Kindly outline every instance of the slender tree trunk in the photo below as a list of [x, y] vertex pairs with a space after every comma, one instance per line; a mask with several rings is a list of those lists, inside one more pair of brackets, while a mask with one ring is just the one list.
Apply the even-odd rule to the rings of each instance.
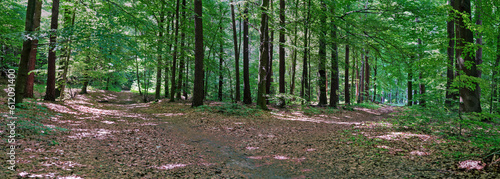
[[[176, 87], [176, 78], [175, 80], [176, 73], [177, 59], [178, 41], [179, 21], [179, 12], [180, 0], [177, 0], [176, 6], [175, 23], [174, 43], [174, 48], [172, 58], [171, 77], [171, 85], [170, 98], [170, 102], [174, 102], [175, 100], [175, 95], [177, 90]], [[195, 0], [195, 4], [196, 2], [198, 0]]]
[[365, 74], [364, 77], [365, 75], [364, 92], [364, 100], [369, 100], [370, 98], [369, 99], [370, 94], [369, 93], [370, 75], [371, 75], [370, 73], [369, 56], [369, 50], [366, 50], [365, 61], [365, 71], [364, 69]]
[[[454, 96], [453, 94], [451, 85], [455, 77], [454, 74], [454, 64], [455, 52], [454, 54], [455, 48], [454, 50], [455, 42], [455, 30], [454, 28], [455, 24], [454, 20], [449, 20], [447, 23], [447, 31], [448, 37], [447, 35], [448, 40], [447, 55], [448, 64], [447, 65], [447, 78], [446, 87], [445, 104], [448, 108], [452, 106], [452, 101], [454, 100]], [[453, 17], [453, 10], [450, 10], [448, 14], [449, 18]], [[453, 7], [454, 0], [449, 0], [449, 5]]]
[[266, 91], [267, 77], [268, 71], [269, 55], [269, 51], [268, 18], [267, 10], [269, 6], [269, 0], [262, 0], [261, 11], [262, 9], [261, 18], [261, 22], [260, 33], [261, 31], [260, 40], [260, 57], [259, 70], [258, 86], [257, 101], [257, 105], [262, 109], [267, 110], [266, 99], [265, 94], [267, 93]]
[[202, 0], [194, 0], [195, 23], [195, 75], [194, 82], [193, 95], [192, 106], [195, 107], [203, 105], [203, 95], [204, 97], [203, 88], [204, 66], [203, 62], [204, 58], [203, 32], [202, 13]]
[[377, 76], [377, 59], [375, 56], [374, 71], [374, 92], [372, 102], [376, 102], [377, 94], [377, 80], [376, 82]]
[[305, 9], [307, 9], [307, 13], [306, 18], [304, 22], [304, 46], [303, 64], [301, 92], [300, 96], [306, 100], [308, 103], [310, 100], [310, 95], [309, 97], [310, 91], [309, 93], [308, 74], [308, 55], [309, 51], [308, 44], [308, 27], [309, 15], [310, 11], [308, 7], [310, 6], [310, 0], [309, 1], [307, 5], [305, 5]]
[[243, 15], [244, 13], [243, 26], [243, 57], [244, 85], [244, 97], [243, 102], [246, 104], [251, 104], [252, 102], [249, 78], [249, 37], [248, 16], [248, 6], [246, 3], [244, 9]]
[[[271, 85], [273, 81], [273, 64], [274, 36], [274, 29], [269, 29], [269, 20], [273, 21], [273, 19], [271, 19], [270, 20], [269, 15], [267, 15], [268, 26], [267, 28], [270, 35], [269, 36], [269, 41], [268, 46], [269, 44], [268, 52], [269, 54], [267, 71], [266, 84], [266, 94], [268, 95], [270, 95], [275, 92], [274, 91]], [[270, 12], [272, 15], [274, 10], [273, 7], [273, 0], [270, 0]], [[266, 96], [266, 104], [269, 103]], [[273, 24], [273, 22], [270, 23]]]
[[155, 99], [158, 100], [160, 99], [162, 74], [163, 62], [162, 56], [163, 54], [163, 35], [164, 27], [163, 27], [165, 19], [163, 8], [162, 7], [159, 16], [160, 19], [158, 23], [159, 30], [158, 35], [158, 45], [157, 49], [158, 53], [157, 66], [156, 80], [155, 95]]
[[360, 74], [359, 90], [358, 103], [362, 103], [364, 100], [364, 85], [365, 79], [364, 81], [365, 75], [364, 71], [365, 71], [364, 54], [364, 49], [362, 49], [360, 53], [361, 53], [360, 64]]
[[[500, 30], [497, 30], [497, 49], [496, 60], [494, 65], [492, 69], [492, 82], [491, 86], [492, 90], [492, 94], [490, 98], [490, 114], [492, 114], [495, 109], [498, 109], [497, 108], [494, 102], [495, 98], [499, 101], [500, 101], [500, 97], [498, 95], [499, 85], [500, 79], [498, 75], [500, 70], [499, 66], [500, 64]], [[499, 112], [500, 111], [496, 110], [497, 115]]]
[[[32, 48], [32, 42], [31, 38], [26, 38], [23, 42], [23, 46], [21, 54], [21, 58], [19, 63], [18, 74], [15, 86], [15, 97], [16, 95], [15, 101], [16, 105], [23, 102], [23, 99], [25, 95], [25, 92], [28, 75], [28, 66], [30, 55]], [[34, 17], [36, 6], [36, 0], [28, 0], [28, 4], [26, 13], [25, 30], [26, 34], [31, 34], [33, 31], [34, 21]]]
[[[425, 106], [426, 100], [425, 102], [425, 97], [426, 87], [424, 83], [422, 81], [423, 77], [423, 73], [424, 69], [423, 70], [422, 64], [420, 64], [419, 77], [420, 82], [419, 85], [419, 95], [420, 93], [419, 101], [419, 105], [424, 106]], [[419, 37], [418, 42], [418, 47], [419, 57], [419, 61], [422, 60], [422, 56], [423, 54], [421, 49], [422, 43], [421, 39]]]
[[[168, 55], [166, 59], [165, 60], [165, 67], [164, 71], [165, 71], [164, 87], [165, 89], [164, 94], [165, 98], [168, 98], [170, 96], [169, 93], [169, 62], [168, 57], [171, 55]], [[170, 19], [168, 22], [166, 35], [167, 34], [170, 36], [168, 37], [172, 37], [172, 35], [170, 31], [170, 28], [173, 27], [174, 21], [173, 23], [174, 19], [173, 18], [169, 18], [173, 20], [170, 21]], [[168, 41], [167, 50], [167, 54], [170, 54], [171, 54], [172, 50], [172, 44], [170, 40]], [[171, 17], [174, 17], [174, 14], [172, 13]]]
[[326, 5], [323, 0], [322, 2], [321, 0], [321, 11], [324, 12], [320, 14], [320, 21], [321, 27], [320, 25], [319, 44], [319, 63], [318, 70], [319, 78], [318, 82], [319, 92], [319, 101], [318, 105], [321, 106], [327, 105], [327, 101], [326, 72], [326, 24], [327, 26], [326, 17]]
[[[295, 83], [296, 68], [297, 60], [297, 52], [298, 34], [298, 25], [295, 25], [294, 33], [293, 48], [292, 64], [291, 71], [290, 91], [290, 94], [294, 95]], [[294, 12], [294, 17], [297, 18], [298, 16], [298, 10], [299, 0], [296, 0], [296, 7], [295, 5], [296, 10]]]
[[412, 90], [413, 84], [412, 85], [413, 77], [413, 70], [411, 66], [411, 61], [408, 68], [407, 89], [408, 96], [407, 100], [408, 100], [407, 104], [408, 106], [412, 106], [413, 102], [413, 88]]
[[[465, 50], [466, 46], [473, 43], [473, 34], [471, 30], [466, 27], [464, 16], [459, 15], [457, 21], [458, 23], [456, 27], [457, 38], [456, 51], [459, 69], [461, 71], [467, 76], [472, 77], [478, 77], [479, 75], [477, 67], [476, 60], [473, 56], [467, 54]], [[460, 100], [461, 102], [460, 107], [461, 111], [466, 112], [482, 112], [480, 103], [479, 92], [480, 88], [478, 82], [472, 82], [473, 86], [471, 90], [470, 86], [466, 87], [462, 86], [459, 88]], [[458, 2], [454, 8], [457, 11], [468, 16], [470, 19], [471, 9], [471, 4], [470, 0], [456, 0]]]
[[235, 89], [236, 93], [235, 102], [239, 102], [241, 98], [240, 89], [240, 84], [239, 59], [239, 52], [237, 35], [236, 28], [235, 16], [235, 12], [234, 7], [233, 0], [231, 0], [231, 14], [233, 33], [234, 48], [235, 56], [235, 75], [236, 80]]
[[[218, 93], [218, 97], [219, 101], [222, 101], [223, 99], [223, 52], [223, 46], [224, 40], [221, 40], [220, 42], [220, 46], [219, 51], [220, 49], [219, 58], [219, 80]], [[220, 27], [220, 31], [221, 35], [223, 33], [223, 29], [221, 25]]]
[[[38, 39], [34, 38], [32, 42], [32, 47], [30, 53], [28, 65], [28, 72], [35, 70], [36, 62], [37, 51], [38, 43]], [[36, 32], [39, 30], [41, 15], [42, 0], [36, 0], [35, 13], [34, 12], [33, 23], [33, 27], [32, 32]], [[25, 92], [25, 96], [23, 97], [29, 98], [33, 98], [34, 75], [34, 74], [35, 73], [32, 73], [28, 75]]]
[[[477, 66], [481, 65], [483, 62], [483, 50], [482, 46], [483, 44], [483, 40], [482, 33], [478, 31], [477, 33], [476, 31], [476, 45], [478, 45], [478, 48], [476, 52], [475, 61]], [[477, 0], [476, 5], [476, 10], [475, 10], [477, 18], [476, 22], [476, 26], [477, 25], [481, 27], [482, 25], [482, 19], [481, 12], [482, 10], [480, 5], [477, 4], [481, 4], [481, 0]], [[481, 88], [480, 90], [479, 86], [475, 92], [479, 99], [481, 98]], [[477, 73], [477, 77], [480, 78], [482, 77], [482, 72], [478, 67]]]
[[280, 26], [279, 45], [279, 93], [285, 93], [285, 76], [286, 70], [285, 53], [285, 49], [284, 45], [286, 41], [285, 38], [285, 0], [280, 0]]
[[56, 67], [55, 63], [56, 59], [56, 53], [55, 49], [57, 34], [58, 23], [59, 7], [59, 0], [53, 0], [52, 11], [51, 26], [51, 30], [53, 34], [51, 34], [50, 39], [50, 43], [48, 61], [47, 83], [46, 90], [46, 95], [44, 99], [45, 100], [51, 101], [55, 101], [56, 96], [55, 91], [55, 79]]
[[[339, 79], [338, 58], [338, 46], [335, 40], [337, 39], [337, 28], [335, 24], [333, 24], [332, 27], [332, 38], [334, 41], [332, 44], [332, 50], [331, 54], [332, 58], [331, 64], [332, 68], [331, 73], [331, 82], [330, 103], [330, 107], [332, 107], [336, 108], [338, 104], [339, 98], [339, 94], [338, 96], [339, 90]], [[334, 19], [332, 17], [332, 23], [334, 23]], [[332, 9], [332, 14], [334, 13]]]

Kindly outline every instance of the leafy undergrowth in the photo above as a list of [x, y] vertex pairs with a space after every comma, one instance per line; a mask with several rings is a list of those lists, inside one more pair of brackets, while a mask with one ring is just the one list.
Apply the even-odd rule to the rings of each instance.
[[[399, 107], [383, 106], [376, 108], [364, 108], [356, 106], [349, 110], [314, 107], [291, 106], [285, 109], [273, 109], [269, 111], [261, 111], [252, 106], [242, 106], [233, 104], [215, 103], [199, 108], [191, 108], [191, 103], [183, 100], [173, 103], [163, 100], [157, 102], [139, 103], [140, 97], [129, 92], [94, 91], [87, 95], [79, 95], [74, 99], [63, 102], [43, 103], [49, 111], [35, 110], [52, 116], [39, 120], [42, 125], [69, 129], [65, 132], [57, 132], [52, 135], [35, 135], [18, 141], [16, 172], [0, 174], [0, 178], [30, 177], [117, 178], [174, 178], [179, 177], [200, 178], [397, 178], [422, 177], [426, 178], [465, 177], [496, 177], [499, 173], [474, 170], [466, 171], [458, 169], [456, 152], [482, 153], [477, 147], [466, 141], [456, 141], [436, 135], [431, 135], [412, 129], [398, 128], [393, 124], [381, 121], [382, 119], [393, 118], [404, 109]], [[459, 159], [476, 159], [472, 154]]]

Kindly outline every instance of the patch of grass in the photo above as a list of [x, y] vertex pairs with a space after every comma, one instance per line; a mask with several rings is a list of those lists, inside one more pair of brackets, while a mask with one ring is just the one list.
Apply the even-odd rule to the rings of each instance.
[[[15, 132], [18, 137], [23, 137], [37, 135], [48, 135], [55, 134], [59, 131], [66, 131], [68, 130], [63, 128], [57, 127], [50, 127], [43, 124], [40, 122], [49, 119], [54, 116], [46, 107], [36, 103], [36, 101], [28, 99], [25, 99], [25, 102], [21, 103], [19, 108], [16, 108], [16, 114], [17, 120], [15, 120]], [[6, 125], [12, 121], [1, 121], [1, 126], [8, 126]], [[3, 135], [6, 135], [10, 132], [7, 132]]]
[[339, 110], [335, 108], [327, 107], [313, 107], [307, 106], [309, 107], [303, 106], [302, 105], [302, 110], [305, 115], [309, 115], [310, 116], [314, 115], [327, 114], [334, 114], [339, 112]]
[[259, 109], [255, 108], [233, 103], [225, 103], [219, 106], [209, 106], [203, 105], [196, 108], [197, 113], [198, 112], [203, 112], [208, 111], [206, 112], [220, 113], [231, 116], [260, 116], [263, 112]]
[[361, 104], [355, 103], [357, 104], [353, 104], [350, 106], [363, 108], [374, 109], [378, 109], [381, 107], [377, 104], [373, 103], [359, 103]]
[[425, 108], [418, 106], [414, 106], [402, 112], [396, 117], [392, 121], [395, 127], [399, 128], [399, 130], [414, 130], [429, 134], [433, 134], [453, 141], [470, 141], [471, 146], [486, 150], [493, 148], [500, 147], [500, 134], [497, 132], [500, 131], [500, 116], [483, 113], [463, 113], [459, 116], [457, 108], [451, 108], [449, 109], [438, 106], [429, 106]]

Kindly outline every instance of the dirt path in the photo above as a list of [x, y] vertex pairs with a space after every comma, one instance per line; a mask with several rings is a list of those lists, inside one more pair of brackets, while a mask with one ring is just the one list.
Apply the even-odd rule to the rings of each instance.
[[[174, 178], [179, 177], [254, 178], [347, 178], [426, 177], [430, 176], [445, 177], [453, 176], [454, 172], [437, 172], [421, 166], [435, 159], [425, 155], [409, 155], [410, 152], [426, 149], [418, 148], [400, 149], [394, 146], [381, 147], [372, 142], [389, 133], [385, 128], [391, 124], [373, 123], [384, 118], [389, 118], [396, 109], [388, 106], [375, 110], [362, 108], [357, 108], [353, 111], [338, 110], [333, 113], [308, 116], [299, 111], [285, 111], [275, 110], [248, 116], [233, 116], [196, 109], [192, 109], [188, 103], [169, 103], [165, 101], [145, 103], [137, 103], [141, 99], [131, 93], [95, 92], [85, 96], [79, 95], [76, 99], [62, 103], [46, 103], [49, 109], [58, 114], [43, 123], [70, 130], [59, 135], [43, 136], [38, 140], [25, 139], [20, 142], [18, 173], [5, 174], [9, 176], [41, 177], [126, 178]], [[374, 140], [365, 141], [362, 136], [370, 137]], [[413, 136], [418, 141], [422, 136]]]

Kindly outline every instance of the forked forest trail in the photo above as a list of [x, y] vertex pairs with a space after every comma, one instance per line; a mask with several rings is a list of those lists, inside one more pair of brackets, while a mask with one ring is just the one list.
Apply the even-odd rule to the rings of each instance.
[[268, 112], [256, 112], [246, 116], [237, 116], [200, 109], [194, 109], [185, 101], [170, 103], [166, 101], [144, 103], [140, 103], [140, 97], [129, 92], [109, 92], [99, 91], [84, 95], [79, 95], [74, 99], [63, 102], [49, 103], [42, 103], [56, 114], [43, 124], [69, 129], [61, 134], [44, 136], [39, 140], [23, 139], [20, 146], [18, 172], [4, 175], [24, 177], [123, 178], [175, 178], [179, 177], [224, 178], [364, 178], [449, 177], [457, 174], [446, 169], [447, 164], [431, 164], [435, 160], [443, 160], [433, 153], [435, 149], [427, 147], [431, 143], [440, 140], [431, 136], [416, 134], [394, 132], [389, 123], [376, 123], [382, 119], [390, 118], [398, 108], [387, 106], [376, 109], [355, 108], [354, 111], [339, 110], [330, 114], [306, 115], [299, 110], [275, 110]]

